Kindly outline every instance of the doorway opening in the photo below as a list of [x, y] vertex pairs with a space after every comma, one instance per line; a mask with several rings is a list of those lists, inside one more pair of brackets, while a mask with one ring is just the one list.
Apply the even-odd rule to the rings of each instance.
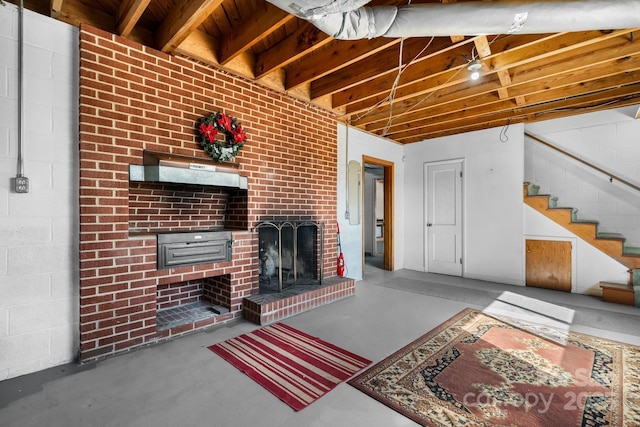
[[393, 270], [393, 179], [394, 163], [366, 156], [363, 156], [363, 218], [363, 271], [365, 264], [386, 270]]

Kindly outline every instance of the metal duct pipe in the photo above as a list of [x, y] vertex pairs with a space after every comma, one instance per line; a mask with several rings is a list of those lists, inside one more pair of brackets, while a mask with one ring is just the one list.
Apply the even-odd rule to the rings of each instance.
[[280, 0], [267, 0], [279, 8], [308, 21], [324, 32], [337, 39], [353, 40], [383, 36], [388, 37], [419, 37], [465, 35], [508, 34], [542, 34], [546, 33], [640, 28], [640, 0], [628, 0], [514, 1], [480, 1], [457, 3], [423, 4], [397, 7], [392, 6], [366, 7], [367, 0]]

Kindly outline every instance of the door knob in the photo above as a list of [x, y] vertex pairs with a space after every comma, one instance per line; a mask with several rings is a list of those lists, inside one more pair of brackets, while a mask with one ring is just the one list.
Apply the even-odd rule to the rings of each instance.
[[432, 223], [427, 223], [427, 227], [431, 227], [432, 225]]

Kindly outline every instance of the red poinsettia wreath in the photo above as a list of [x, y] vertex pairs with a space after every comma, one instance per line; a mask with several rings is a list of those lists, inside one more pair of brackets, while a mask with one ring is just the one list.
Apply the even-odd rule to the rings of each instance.
[[201, 138], [200, 144], [206, 153], [214, 160], [220, 162], [229, 161], [235, 158], [240, 150], [243, 146], [246, 139], [246, 135], [240, 123], [238, 123], [236, 118], [228, 115], [223, 112], [217, 112], [199, 120], [198, 129]]

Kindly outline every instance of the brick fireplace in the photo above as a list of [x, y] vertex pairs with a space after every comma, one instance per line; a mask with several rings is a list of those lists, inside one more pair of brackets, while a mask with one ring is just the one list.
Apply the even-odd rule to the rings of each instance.
[[[80, 361], [89, 361], [243, 316], [262, 325], [353, 293], [353, 282], [335, 277], [337, 148], [335, 119], [328, 112], [209, 66], [160, 53], [132, 41], [83, 25], [80, 35]], [[281, 295], [266, 302], [259, 292], [258, 233], [255, 226], [264, 221], [275, 221], [284, 218], [303, 219], [325, 224], [321, 267], [324, 287], [310, 289], [306, 296]], [[235, 173], [247, 180], [246, 188], [193, 184], [136, 181], [131, 179], [131, 167], [143, 165], [146, 152], [165, 153], [193, 158], [196, 162], [213, 164], [197, 143], [195, 125], [199, 118], [219, 110], [239, 118], [249, 138], [235, 162]], [[157, 263], [157, 233], [169, 231], [186, 232], [212, 229], [230, 230], [232, 237], [232, 257], [227, 261], [159, 269]]]

